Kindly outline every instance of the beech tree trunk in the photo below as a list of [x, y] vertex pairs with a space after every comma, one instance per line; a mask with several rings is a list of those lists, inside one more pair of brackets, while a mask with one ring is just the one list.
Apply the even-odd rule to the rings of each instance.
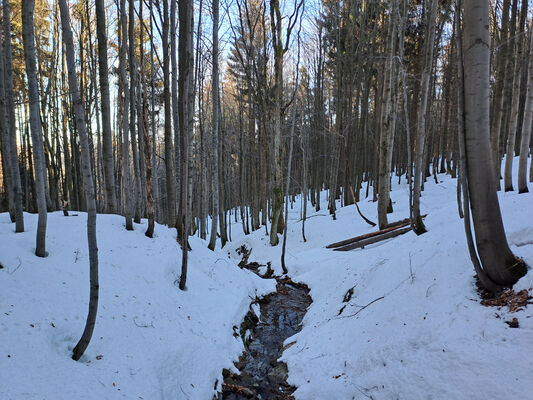
[[526, 88], [526, 97], [524, 111], [524, 119], [521, 134], [520, 149], [518, 175], [518, 187], [519, 193], [524, 193], [528, 192], [527, 177], [527, 164], [533, 117], [533, 19], [530, 25], [529, 52], [529, 61]]
[[163, 31], [162, 35], [163, 53], [163, 73], [164, 121], [164, 132], [165, 154], [166, 190], [166, 201], [167, 205], [166, 222], [169, 227], [174, 227], [176, 223], [176, 199], [174, 167], [174, 153], [172, 141], [171, 102], [170, 96], [169, 59], [168, 49], [169, 25], [169, 21], [168, 0], [163, 0]]
[[430, 95], [430, 76], [432, 69], [436, 19], [438, 4], [438, 0], [431, 0], [426, 37], [425, 46], [424, 69], [422, 73], [421, 80], [420, 96], [417, 121], [414, 175], [413, 190], [413, 230], [418, 236], [426, 231], [424, 224], [421, 217], [420, 208], [420, 200], [422, 188], [422, 178], [424, 159], [424, 153], [426, 137], [426, 115], [428, 102]]
[[502, 286], [511, 286], [526, 273], [526, 266], [514, 256], [508, 245], [501, 216], [495, 183], [493, 166], [490, 146], [489, 91], [490, 44], [489, 25], [489, 3], [483, 0], [468, 0], [464, 5], [464, 60], [464, 92], [465, 136], [468, 188], [474, 225], [477, 248], [484, 271], [493, 282]]
[[108, 71], [106, 18], [104, 0], [95, 0], [97, 31], [99, 71], [100, 94], [102, 123], [102, 139], [103, 161], [105, 196], [105, 209], [107, 213], [117, 213], [117, 200], [115, 192], [115, 183], [111, 122], [110, 99]]
[[212, 218], [212, 223], [208, 248], [214, 250], [216, 246], [217, 227], [217, 223], [219, 212], [219, 181], [218, 177], [219, 171], [218, 148], [219, 142], [218, 138], [219, 134], [219, 63], [219, 43], [218, 39], [219, 19], [219, 0], [212, 0], [213, 22], [213, 42], [212, 81], [213, 122], [213, 130], [211, 152], [213, 158], [212, 161], [212, 199], [213, 203]]
[[46, 257], [46, 235], [47, 213], [46, 190], [46, 170], [40, 112], [38, 85], [36, 67], [36, 58], [33, 15], [34, 7], [34, 0], [22, 0], [22, 24], [25, 64], [28, 83], [28, 97], [30, 112], [30, 127], [33, 145], [33, 153], [35, 173], [35, 188], [37, 199], [37, 206], [39, 214], [36, 238], [36, 249], [35, 254], [40, 257]]
[[90, 342], [93, 332], [96, 320], [97, 313], [99, 292], [98, 269], [98, 253], [96, 231], [96, 202], [93, 179], [93, 174], [91, 167], [89, 145], [84, 110], [76, 75], [73, 40], [70, 25], [69, 9], [66, 0], [59, 0], [63, 38], [65, 45], [66, 57], [68, 72], [69, 87], [73, 102], [77, 132], [79, 136], [81, 150], [83, 177], [87, 207], [87, 233], [89, 253], [90, 273], [90, 288], [89, 309], [84, 331], [78, 343], [74, 348], [72, 358], [77, 361], [84, 353]]

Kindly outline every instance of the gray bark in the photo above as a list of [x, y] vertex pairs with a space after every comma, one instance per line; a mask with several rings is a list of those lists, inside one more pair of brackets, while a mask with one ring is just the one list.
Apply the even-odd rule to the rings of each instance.
[[173, 148], [172, 140], [170, 87], [168, 49], [169, 25], [168, 0], [163, 0], [163, 31], [162, 35], [163, 55], [164, 104], [164, 127], [165, 157], [166, 186], [167, 208], [166, 222], [169, 227], [174, 227], [176, 223], [176, 199], [174, 167], [174, 158], [175, 156]]
[[512, 286], [526, 271], [526, 266], [513, 255], [507, 243], [496, 190], [490, 144], [489, 97], [490, 39], [489, 28], [489, 3], [483, 0], [468, 0], [464, 6], [464, 90], [465, 140], [468, 187], [478, 252], [484, 271], [493, 282], [502, 286]]
[[524, 111], [524, 119], [522, 127], [520, 147], [520, 151], [518, 173], [518, 187], [519, 193], [524, 193], [528, 192], [527, 177], [527, 166], [528, 152], [530, 141], [533, 117], [533, 20], [530, 27], [529, 54], [529, 61], [526, 88], [526, 97]]
[[213, 131], [211, 151], [212, 158], [212, 184], [213, 188], [212, 195], [213, 206], [212, 215], [212, 223], [208, 248], [214, 250], [216, 245], [217, 225], [219, 210], [219, 182], [218, 178], [219, 170], [218, 150], [219, 122], [219, 63], [219, 43], [218, 39], [219, 19], [219, 0], [213, 0], [212, 4], [213, 18], [213, 51], [212, 74], [212, 91], [213, 113]]
[[76, 72], [74, 54], [74, 47], [70, 22], [69, 11], [66, 0], [59, 0], [63, 38], [65, 45], [68, 73], [69, 88], [72, 97], [75, 115], [76, 127], [80, 139], [82, 171], [87, 207], [87, 233], [89, 253], [90, 273], [90, 290], [89, 309], [84, 331], [78, 343], [74, 348], [72, 358], [77, 361], [82, 356], [90, 342], [95, 325], [98, 305], [99, 288], [98, 275], [98, 253], [96, 231], [96, 202], [93, 179], [93, 174], [91, 167], [89, 144], [83, 105], [76, 76]]
[[131, 199], [131, 181], [130, 172], [129, 143], [128, 132], [129, 134], [129, 124], [128, 111], [130, 99], [129, 96], [128, 82], [126, 74], [127, 29], [126, 0], [120, 0], [120, 15], [121, 41], [119, 51], [119, 66], [121, 83], [124, 97], [122, 111], [123, 160], [124, 198], [124, 211], [126, 227], [127, 230], [133, 230]]
[[103, 160], [104, 179], [105, 191], [105, 209], [107, 213], [117, 213], [117, 200], [115, 192], [114, 164], [113, 155], [111, 125], [110, 96], [108, 75], [107, 42], [106, 19], [104, 0], [95, 0], [98, 48], [99, 74], [101, 108], [102, 122], [102, 138]]
[[30, 112], [30, 127], [33, 144], [33, 151], [35, 174], [35, 188], [37, 199], [37, 205], [39, 214], [36, 238], [36, 255], [40, 257], [46, 257], [46, 234], [47, 214], [46, 191], [46, 171], [45, 160], [40, 113], [38, 85], [36, 71], [36, 57], [33, 16], [34, 4], [34, 0], [22, 0], [22, 24], [24, 51], [27, 80], [28, 80], [28, 97]]
[[181, 182], [180, 198], [181, 208], [180, 212], [181, 216], [181, 229], [180, 234], [181, 238], [182, 258], [181, 275], [179, 284], [180, 290], [185, 290], [187, 275], [188, 255], [189, 213], [188, 207], [189, 203], [189, 142], [190, 134], [189, 113], [193, 110], [190, 110], [189, 96], [192, 89], [190, 76], [193, 72], [192, 37], [193, 4], [187, 0], [179, 0], [179, 66], [179, 91], [178, 95], [179, 117], [179, 122], [181, 141], [181, 149], [183, 149], [181, 157]]
[[431, 2], [426, 35], [424, 65], [424, 69], [422, 73], [421, 80], [420, 98], [417, 121], [417, 130], [415, 156], [415, 162], [413, 204], [413, 226], [415, 234], [421, 234], [426, 232], [420, 213], [420, 199], [422, 187], [422, 178], [424, 159], [424, 152], [426, 136], [426, 115], [428, 102], [430, 95], [430, 78], [433, 62], [433, 54], [435, 33], [436, 15], [439, 1], [433, 0]]

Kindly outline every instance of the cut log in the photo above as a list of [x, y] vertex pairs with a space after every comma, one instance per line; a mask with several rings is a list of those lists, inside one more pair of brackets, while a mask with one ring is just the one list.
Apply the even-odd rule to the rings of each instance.
[[353, 189], [350, 185], [350, 189], [353, 201], [359, 214], [363, 219], [366, 222], [370, 225], [372, 226], [376, 226], [376, 223], [373, 222], [364, 216], [361, 211], [355, 198], [355, 194]]
[[[392, 222], [386, 225], [384, 229], [387, 228], [403, 226], [405, 226], [406, 223], [410, 223], [410, 219], [408, 218], [406, 218], [401, 220], [393, 222]], [[424, 215], [422, 215], [421, 218], [424, 218], [428, 215], [426, 214]]]
[[326, 246], [326, 248], [335, 248], [344, 246], [353, 243], [366, 239], [378, 236], [389, 232], [410, 224], [409, 219], [408, 221], [401, 224], [386, 228], [385, 229], [358, 236], [338, 242], [333, 243]]
[[334, 248], [334, 251], [347, 251], [359, 248], [363, 248], [369, 245], [404, 234], [412, 230], [412, 226], [409, 226], [404, 228], [390, 231], [381, 235], [362, 240], [342, 247]]

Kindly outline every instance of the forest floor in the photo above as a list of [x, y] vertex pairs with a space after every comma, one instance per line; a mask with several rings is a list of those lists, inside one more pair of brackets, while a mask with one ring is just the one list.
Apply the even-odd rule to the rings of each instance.
[[[211, 253], [203, 240], [192, 237], [187, 291], [181, 292], [174, 283], [179, 276], [180, 254], [173, 231], [157, 224], [154, 240], [144, 237], [145, 221], [132, 232], [125, 232], [123, 217], [99, 215], [97, 220], [100, 262], [100, 310], [93, 339], [81, 363], [70, 360], [71, 350], [81, 334], [86, 317], [88, 294], [88, 261], [84, 214], [64, 218], [61, 213], [50, 213], [48, 223], [48, 257], [42, 260], [33, 255], [37, 216], [26, 214], [26, 232], [15, 235], [7, 214], [0, 214], [0, 357], [0, 399], [212, 399], [222, 388], [223, 368], [236, 375], [244, 345], [238, 329], [253, 302], [276, 290], [276, 280], [260, 278], [250, 271], [236, 267], [242, 256], [236, 251], [243, 245], [253, 250], [249, 260], [264, 265], [259, 271], [264, 274], [270, 261], [275, 274], [281, 276], [280, 255], [282, 246], [270, 247], [264, 228], [245, 237], [239, 224], [232, 225], [233, 242]], [[413, 232], [356, 250], [341, 253], [324, 248], [327, 244], [377, 230], [363, 221], [352, 205], [338, 209], [336, 221], [327, 214], [326, 192], [322, 194], [320, 211], [310, 210], [305, 226], [307, 241], [302, 241], [301, 201], [298, 196], [288, 215], [287, 267], [292, 281], [307, 284], [312, 301], [303, 318], [300, 331], [285, 339], [281, 360], [288, 365], [288, 384], [298, 388], [292, 395], [297, 399], [488, 399], [529, 398], [533, 392], [533, 364], [529, 353], [533, 346], [533, 308], [526, 292], [506, 305], [511, 297], [494, 302], [496, 306], [484, 305], [476, 287], [461, 220], [457, 215], [456, 180], [439, 174], [437, 184], [429, 178], [421, 201], [428, 233], [417, 237]], [[533, 268], [533, 194], [501, 193], [499, 197], [508, 240], [513, 252]], [[390, 222], [408, 217], [408, 190], [404, 178], [399, 185], [395, 177], [391, 195], [395, 212], [389, 218]], [[372, 220], [377, 220], [376, 204], [368, 199], [360, 200], [361, 211]], [[533, 288], [532, 270], [514, 286], [515, 293]]]

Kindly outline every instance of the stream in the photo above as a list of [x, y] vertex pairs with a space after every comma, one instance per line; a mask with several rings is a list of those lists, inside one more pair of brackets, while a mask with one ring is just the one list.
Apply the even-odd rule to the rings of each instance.
[[[241, 325], [240, 332], [245, 344], [245, 350], [235, 365], [240, 373], [234, 374], [227, 370], [223, 371], [224, 380], [222, 393], [219, 394], [218, 399], [238, 400], [245, 399], [275, 399], [284, 400], [293, 399], [292, 393], [297, 389], [287, 384], [288, 371], [285, 363], [277, 361], [285, 349], [291, 346], [290, 342], [284, 349], [283, 343], [286, 339], [301, 330], [301, 322], [312, 300], [307, 286], [300, 283], [295, 283], [288, 277], [276, 277], [277, 283], [277, 291], [257, 301], [260, 307], [260, 318], [258, 319], [254, 311], [250, 310]], [[245, 266], [259, 275], [255, 262]]]

